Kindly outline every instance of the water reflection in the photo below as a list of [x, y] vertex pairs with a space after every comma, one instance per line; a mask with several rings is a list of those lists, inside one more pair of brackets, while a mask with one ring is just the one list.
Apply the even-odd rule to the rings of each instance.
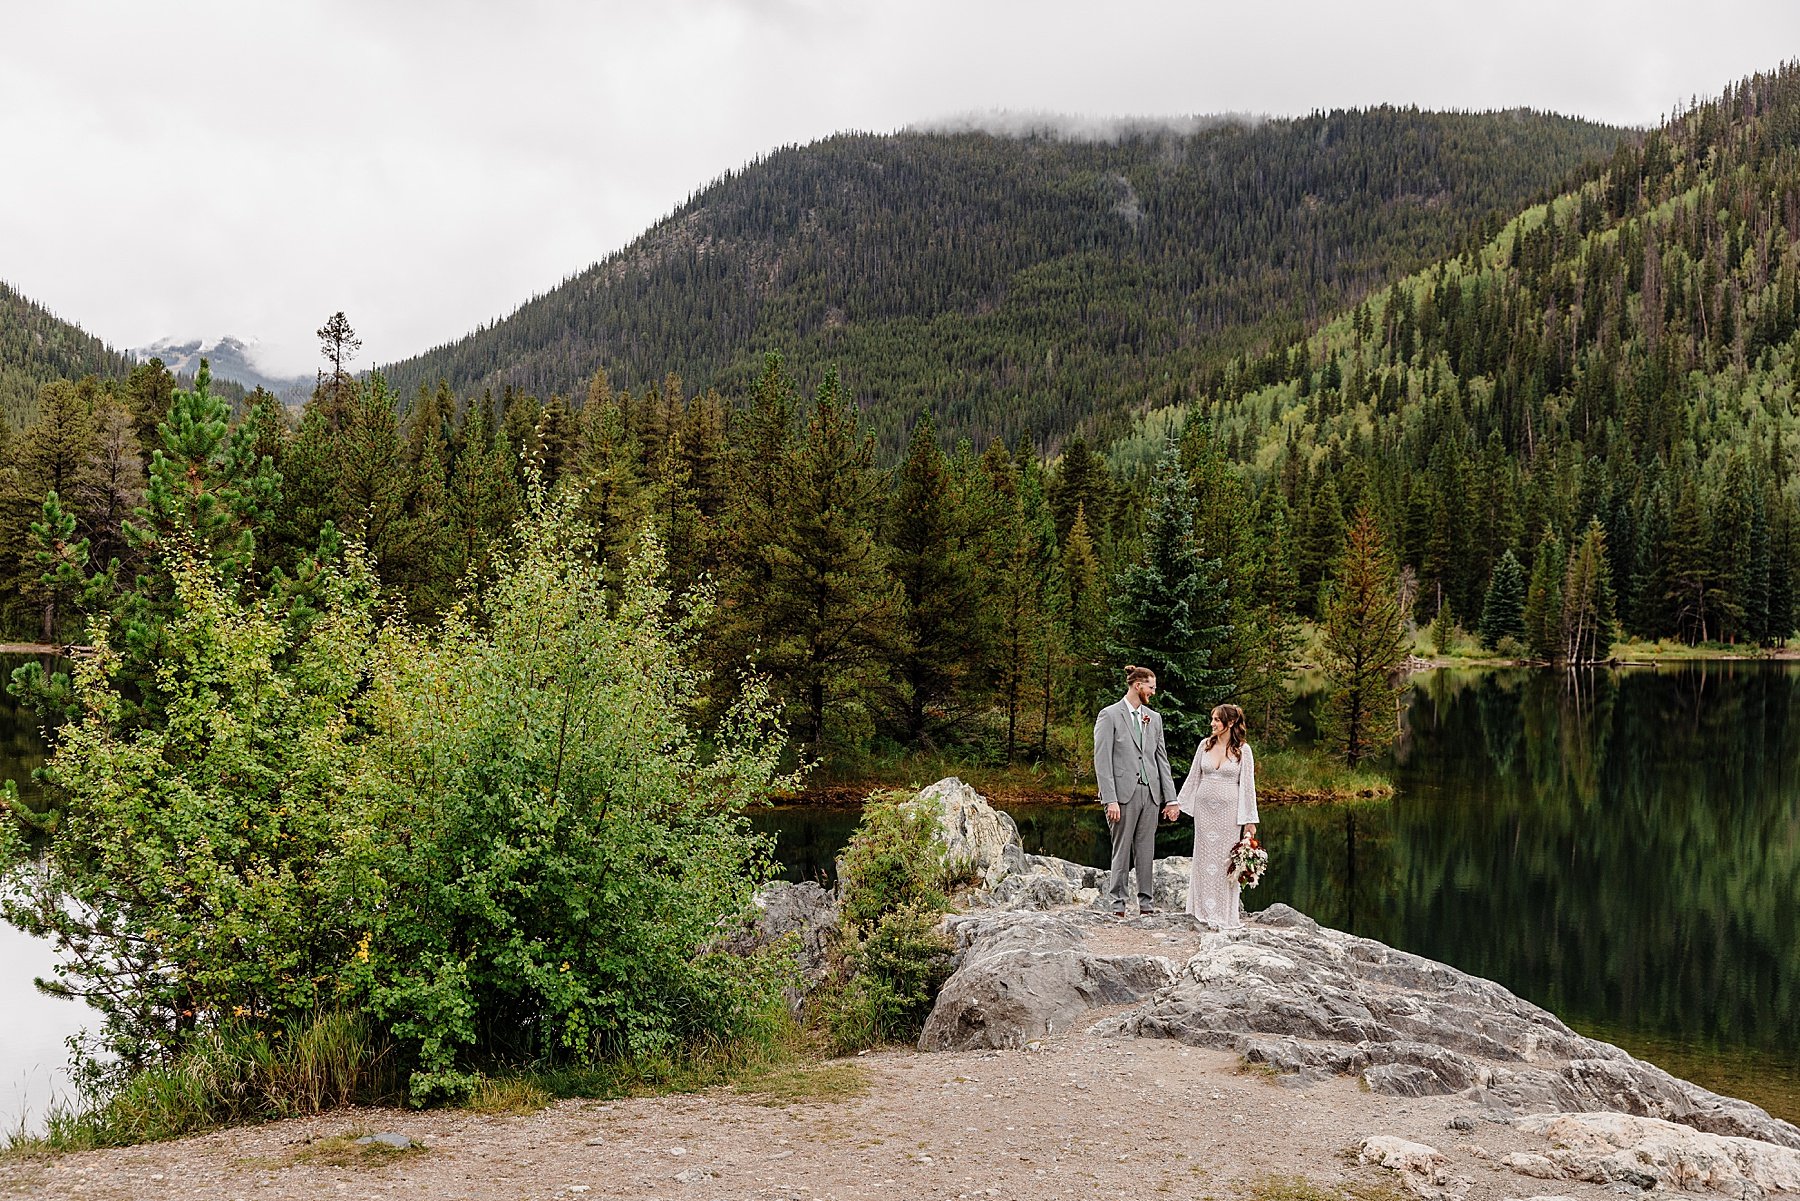
[[[1624, 1035], [1764, 1052], [1792, 1066], [1800, 1057], [1800, 769], [1799, 672], [1790, 665], [1704, 664], [1670, 670], [1579, 673], [1439, 673], [1414, 692], [1396, 802], [1365, 823], [1379, 833], [1356, 848], [1358, 874], [1348, 883], [1321, 871], [1296, 872], [1278, 886], [1300, 907], [1369, 935], [1496, 979], [1576, 1023], [1602, 1024]], [[1271, 817], [1269, 835], [1293, 860], [1303, 848], [1327, 843], [1342, 855], [1344, 837], [1331, 814], [1288, 812]]]
[[[33, 770], [42, 765], [45, 755], [45, 743], [40, 731], [40, 723], [35, 713], [14, 701], [4, 688], [14, 670], [33, 657], [18, 655], [0, 655], [0, 782], [9, 779], [16, 781], [22, 800], [35, 806], [41, 791], [31, 776]], [[59, 661], [53, 658], [46, 661], [47, 670]]]
[[80, 1030], [87, 1015], [84, 1007], [75, 1002], [48, 997], [36, 990], [33, 979], [51, 974], [54, 958], [50, 944], [30, 937], [0, 921], [0, 1029], [0, 1134], [39, 1129], [50, 1103], [68, 1094], [66, 1039]]
[[[1399, 795], [1385, 806], [1265, 809], [1262, 832], [1273, 859], [1261, 888], [1245, 897], [1249, 909], [1285, 901], [1324, 922], [1491, 977], [1571, 1022], [1703, 1081], [1800, 1119], [1800, 787], [1800, 664], [1709, 663], [1650, 669], [1566, 673], [1530, 670], [1432, 673], [1414, 687], [1394, 767]], [[1106, 861], [1106, 839], [1097, 807], [1015, 808], [1027, 847], [1098, 866]], [[854, 826], [854, 815], [839, 812], [817, 820], [790, 812], [765, 815], [786, 862], [795, 837], [805, 841], [807, 877], [821, 875]], [[1185, 823], [1159, 836], [1159, 854], [1187, 854], [1192, 829]]]
[[[35, 989], [34, 978], [51, 975], [55, 957], [50, 944], [30, 937], [0, 921], [0, 1132], [38, 1128], [50, 1103], [68, 1091], [66, 1038], [80, 1031], [88, 1015], [85, 1007], [75, 1002], [47, 997]], [[44, 761], [45, 747], [36, 715], [14, 701], [0, 688], [0, 781], [14, 779], [25, 804], [36, 805], [42, 791], [30, 776]], [[0, 686], [28, 656], [0, 655]]]

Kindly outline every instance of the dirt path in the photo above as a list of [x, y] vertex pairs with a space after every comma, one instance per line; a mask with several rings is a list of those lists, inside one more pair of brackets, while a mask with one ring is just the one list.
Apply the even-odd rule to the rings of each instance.
[[[1540, 1141], [1487, 1118], [1458, 1098], [1399, 1099], [1368, 1094], [1347, 1078], [1294, 1087], [1240, 1071], [1236, 1057], [1159, 1040], [1107, 1040], [1076, 1033], [1029, 1050], [935, 1054], [883, 1050], [853, 1061], [868, 1085], [861, 1096], [775, 1105], [730, 1092], [610, 1102], [565, 1102], [526, 1116], [485, 1116], [462, 1112], [354, 1111], [228, 1131], [172, 1143], [0, 1165], [0, 1196], [46, 1198], [292, 1199], [421, 1197], [491, 1201], [531, 1198], [810, 1199], [1089, 1198], [1197, 1197], [1270, 1201], [1371, 1201], [1408, 1196], [1392, 1172], [1355, 1163], [1354, 1148], [1367, 1135], [1395, 1135], [1434, 1146], [1448, 1157], [1448, 1171], [1469, 1181], [1469, 1201], [1499, 1201], [1550, 1192], [1581, 1198], [1612, 1195], [1602, 1186], [1528, 1180], [1492, 1162], [1511, 1149], [1543, 1150]], [[346, 1145], [344, 1134], [397, 1131], [423, 1143], [422, 1151], [379, 1154]], [[1311, 1194], [1282, 1186], [1299, 1177], [1326, 1192]]]

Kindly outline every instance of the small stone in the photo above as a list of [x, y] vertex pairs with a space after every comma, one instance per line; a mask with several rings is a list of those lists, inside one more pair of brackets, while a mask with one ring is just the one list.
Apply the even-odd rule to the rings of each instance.
[[572, 1185], [567, 1188], [570, 1193], [581, 1194], [590, 1191], [591, 1186], [585, 1185]]
[[669, 1148], [669, 1154], [674, 1157], [681, 1157], [687, 1154], [686, 1149], [681, 1147]]
[[1461, 1132], [1472, 1132], [1476, 1127], [1476, 1122], [1473, 1117], [1466, 1115], [1457, 1115], [1449, 1120], [1447, 1124], [1448, 1129]]
[[1517, 1152], [1506, 1155], [1501, 1161], [1502, 1165], [1517, 1173], [1542, 1179], [1560, 1179], [1563, 1175], [1562, 1171], [1545, 1156], [1524, 1152]]
[[369, 1146], [381, 1146], [395, 1150], [409, 1150], [415, 1145], [409, 1137], [402, 1134], [387, 1132], [384, 1132], [362, 1137], [355, 1140], [356, 1145]]

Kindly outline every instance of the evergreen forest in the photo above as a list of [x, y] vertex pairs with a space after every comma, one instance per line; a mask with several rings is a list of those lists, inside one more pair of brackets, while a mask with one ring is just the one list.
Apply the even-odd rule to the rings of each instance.
[[1223, 119], [1187, 134], [1147, 127], [1113, 141], [915, 132], [883, 136], [848, 134], [774, 153], [709, 185], [631, 245], [467, 337], [383, 370], [400, 395], [446, 380], [460, 396], [507, 389], [578, 398], [595, 368], [604, 366], [616, 386], [640, 392], [674, 371], [695, 385], [742, 397], [758, 380], [765, 354], [779, 351], [797, 377], [816, 382], [832, 365], [860, 403], [884, 461], [898, 458], [915, 415], [929, 408], [943, 437], [1029, 439], [1048, 449], [1075, 428], [1104, 439], [1140, 408], [1191, 400], [1201, 375], [1239, 350], [1297, 336], [1374, 287], [1456, 251], [1482, 224], [1559, 191], [1571, 173], [1609, 153], [1623, 131], [1589, 122], [1528, 111], [1472, 114], [1377, 108], [1262, 121]]

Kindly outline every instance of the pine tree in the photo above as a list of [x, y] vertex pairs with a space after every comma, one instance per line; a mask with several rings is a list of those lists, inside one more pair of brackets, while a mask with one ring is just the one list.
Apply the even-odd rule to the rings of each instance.
[[[623, 578], [630, 551], [639, 536], [645, 508], [643, 470], [636, 443], [626, 427], [622, 408], [602, 369], [594, 375], [578, 419], [579, 439], [570, 474], [582, 492], [581, 517], [595, 529], [596, 550], [604, 567], [609, 586], [616, 587]], [[735, 675], [727, 673], [727, 681], [735, 683]]]
[[720, 664], [732, 666], [718, 673], [722, 683], [735, 684], [740, 666], [754, 659], [764, 635], [763, 605], [773, 585], [774, 573], [769, 549], [786, 533], [786, 505], [797, 399], [794, 381], [784, 372], [779, 355], [766, 355], [762, 372], [736, 435], [730, 464], [731, 498], [727, 516], [715, 641], [721, 651]]
[[1527, 592], [1527, 583], [1522, 566], [1511, 550], [1507, 548], [1496, 565], [1485, 597], [1480, 624], [1480, 633], [1484, 644], [1490, 649], [1495, 649], [1507, 638], [1523, 641], [1525, 634], [1524, 612]]
[[1277, 746], [1285, 742], [1291, 731], [1289, 716], [1292, 699], [1289, 683], [1301, 639], [1301, 626], [1294, 614], [1293, 599], [1296, 594], [1293, 541], [1286, 505], [1278, 489], [1270, 488], [1261, 497], [1255, 522], [1254, 557], [1246, 566], [1244, 578], [1232, 591], [1234, 621], [1233, 666], [1238, 681], [1233, 699], [1245, 712], [1251, 736], [1263, 745]]
[[449, 498], [449, 466], [453, 456], [451, 437], [456, 402], [446, 385], [440, 384], [435, 391], [422, 386], [403, 422], [401, 456], [407, 478], [404, 509], [397, 525], [397, 534], [407, 545], [406, 553], [395, 565], [396, 582], [414, 616], [425, 617], [441, 611], [452, 601], [459, 581], [455, 574], [456, 540]]
[[450, 564], [452, 577], [460, 579], [470, 573], [484, 573], [497, 545], [511, 525], [522, 499], [512, 469], [512, 455], [492, 420], [490, 404], [485, 396], [470, 403], [460, 430], [455, 462], [451, 471], [448, 504], [454, 536]]
[[835, 371], [822, 382], [798, 444], [782, 456], [775, 527], [770, 542], [754, 550], [769, 583], [756, 611], [746, 614], [759, 633], [754, 659], [789, 701], [799, 741], [816, 755], [825, 748], [828, 702], [850, 728], [843, 738], [855, 738], [859, 715], [867, 715], [899, 638], [903, 598], [875, 535], [885, 484], [874, 464], [874, 444], [859, 428], [855, 405], [842, 397]]
[[1098, 546], [1107, 540], [1107, 523], [1114, 487], [1105, 459], [1095, 453], [1086, 438], [1078, 433], [1066, 440], [1047, 487], [1048, 500], [1055, 516], [1055, 527], [1059, 542], [1066, 540], [1078, 511], [1086, 510], [1090, 537]]
[[1106, 634], [1108, 603], [1100, 561], [1088, 529], [1085, 506], [1080, 506], [1063, 545], [1062, 570], [1067, 596], [1064, 644], [1068, 662], [1068, 708], [1075, 713], [1093, 712], [1105, 690], [1109, 674], [1106, 658]]
[[132, 415], [133, 426], [140, 445], [147, 447], [154, 445], [159, 427], [173, 403], [176, 381], [161, 359], [153, 358], [132, 370], [125, 383], [127, 403]]
[[1108, 650], [1115, 673], [1128, 663], [1150, 668], [1158, 677], [1159, 708], [1165, 713], [1169, 745], [1189, 748], [1207, 733], [1210, 709], [1232, 697], [1237, 683], [1219, 661], [1233, 632], [1227, 617], [1226, 589], [1220, 562], [1202, 558], [1194, 541], [1193, 518], [1194, 498], [1174, 445], [1168, 445], [1152, 476], [1142, 548], [1136, 560], [1114, 579]]
[[18, 465], [22, 487], [29, 500], [29, 507], [34, 515], [45, 493], [52, 491], [72, 497], [84, 479], [93, 439], [93, 406], [98, 392], [91, 379], [79, 385], [59, 380], [40, 390], [37, 419], [21, 434], [18, 450]]
[[976, 663], [977, 594], [974, 565], [955, 491], [928, 412], [915, 422], [906, 458], [897, 469], [884, 525], [892, 570], [905, 596], [904, 638], [894, 670], [903, 687], [901, 729], [906, 741], [917, 746], [958, 713], [965, 698], [964, 683]]
[[[145, 497], [133, 520], [123, 525], [125, 536], [140, 552], [154, 558], [169, 538], [178, 536], [191, 542], [229, 580], [253, 564], [258, 535], [280, 502], [281, 482], [270, 461], [258, 455], [259, 419], [254, 410], [238, 428], [231, 427], [229, 403], [211, 393], [209, 365], [203, 360], [193, 389], [176, 391], [167, 417], [158, 428], [159, 447], [153, 451]], [[160, 572], [160, 562], [150, 570]]]
[[104, 395], [98, 400], [91, 415], [92, 436], [86, 470], [76, 485], [75, 498], [79, 524], [90, 542], [93, 561], [103, 566], [127, 553], [120, 525], [142, 502], [145, 482], [142, 461], [142, 449], [135, 434], [133, 415], [126, 405], [113, 395]]
[[1615, 613], [1604, 529], [1596, 518], [1591, 520], [1569, 559], [1562, 590], [1561, 633], [1561, 658], [1567, 663], [1592, 663], [1608, 658], [1615, 631]]
[[1565, 564], [1560, 542], [1554, 535], [1547, 533], [1539, 543], [1528, 587], [1523, 616], [1526, 646], [1534, 658], [1548, 660], [1557, 658], [1562, 652], [1561, 636], [1562, 582]]
[[1322, 659], [1328, 685], [1321, 721], [1328, 743], [1353, 767], [1390, 746], [1397, 729], [1398, 688], [1394, 680], [1405, 656], [1404, 622], [1396, 590], [1395, 569], [1370, 507], [1360, 506], [1347, 529], [1344, 550], [1335, 567], [1326, 604]]
[[349, 402], [349, 389], [354, 380], [347, 367], [363, 344], [341, 310], [334, 314], [316, 331], [322, 355], [331, 366], [331, 375], [319, 372], [313, 398], [321, 402], [327, 426], [335, 431], [341, 419], [343, 406]]
[[413, 482], [412, 473], [407, 470], [395, 401], [379, 372], [365, 382], [347, 381], [341, 391], [342, 424], [330, 441], [335, 464], [335, 508], [330, 517], [338, 529], [360, 541], [369, 550], [381, 579], [390, 585], [417, 573], [410, 557], [419, 549], [404, 521]]
[[1327, 577], [1331, 564], [1340, 556], [1344, 543], [1345, 531], [1341, 495], [1334, 481], [1328, 476], [1313, 490], [1307, 510], [1307, 520], [1303, 536], [1299, 539], [1296, 560], [1298, 571], [1297, 607], [1303, 616], [1316, 616], [1321, 612], [1318, 601], [1321, 588]]
[[89, 539], [75, 539], [76, 519], [64, 507], [54, 489], [45, 495], [41, 510], [41, 520], [32, 523], [23, 554], [29, 575], [25, 596], [39, 607], [41, 641], [46, 644], [58, 644], [72, 607], [82, 602], [92, 604], [104, 591], [111, 580], [89, 574]]
[[1658, 547], [1658, 558], [1663, 562], [1666, 581], [1665, 600], [1672, 615], [1674, 632], [1690, 643], [1701, 643], [1720, 634], [1722, 596], [1720, 586], [1724, 566], [1715, 560], [1698, 480], [1689, 478], [1679, 487], [1662, 547]]
[[1049, 571], [1054, 562], [1054, 534], [1035, 462], [1025, 454], [1012, 454], [997, 438], [981, 457], [976, 512], [979, 522], [977, 579], [980, 586], [980, 609], [986, 622], [986, 672], [1006, 719], [1005, 758], [1009, 763], [1017, 756], [1026, 707], [1037, 692], [1051, 631], [1046, 605]]

